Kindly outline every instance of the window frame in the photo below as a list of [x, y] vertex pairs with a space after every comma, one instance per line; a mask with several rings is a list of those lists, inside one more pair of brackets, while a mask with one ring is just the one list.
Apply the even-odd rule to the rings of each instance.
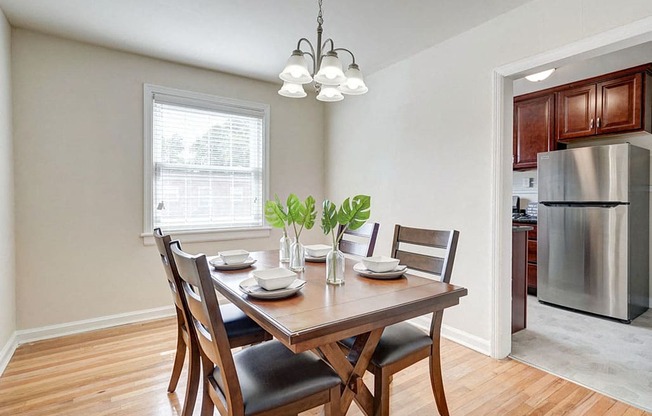
[[[154, 187], [153, 136], [153, 122], [154, 94], [165, 96], [168, 101], [188, 104], [208, 109], [230, 111], [240, 115], [263, 113], [263, 125], [262, 150], [263, 154], [262, 181], [262, 213], [264, 213], [264, 201], [269, 200], [269, 142], [270, 106], [266, 104], [183, 90], [145, 83], [143, 87], [144, 135], [144, 168], [143, 231], [141, 236], [145, 245], [154, 245], [153, 230], [153, 191]], [[263, 225], [258, 227], [232, 228], [217, 228], [180, 231], [174, 231], [175, 237], [180, 237], [183, 242], [201, 242], [270, 237], [271, 227], [265, 225], [263, 219]]]

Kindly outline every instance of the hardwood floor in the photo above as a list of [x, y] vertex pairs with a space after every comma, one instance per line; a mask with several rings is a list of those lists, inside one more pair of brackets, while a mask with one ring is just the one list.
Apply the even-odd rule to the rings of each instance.
[[[175, 350], [176, 322], [171, 318], [26, 344], [19, 347], [0, 380], [0, 416], [29, 415], [39, 416], [68, 415], [142, 415], [163, 416], [180, 414], [185, 384], [185, 372], [176, 393], [168, 394], [166, 389]], [[510, 359], [497, 361], [444, 339], [442, 355], [448, 403], [452, 415], [566, 415], [617, 416], [652, 415]], [[429, 383], [427, 363], [424, 361], [399, 373], [394, 377], [390, 407], [392, 415], [437, 415], [436, 408]], [[347, 415], [362, 415], [353, 404]], [[317, 409], [301, 415], [319, 415], [321, 410]], [[367, 374], [366, 381], [371, 388], [373, 377]]]

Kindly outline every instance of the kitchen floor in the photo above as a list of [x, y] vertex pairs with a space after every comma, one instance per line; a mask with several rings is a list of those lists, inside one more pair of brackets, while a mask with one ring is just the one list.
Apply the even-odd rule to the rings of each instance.
[[539, 303], [535, 296], [527, 296], [527, 328], [512, 336], [512, 352], [511, 357], [619, 400], [648, 411], [652, 411], [652, 308], [628, 325]]

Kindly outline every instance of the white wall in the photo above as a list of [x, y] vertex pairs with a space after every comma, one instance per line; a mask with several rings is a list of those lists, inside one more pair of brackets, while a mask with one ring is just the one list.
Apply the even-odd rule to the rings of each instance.
[[[16, 209], [17, 325], [20, 330], [170, 305], [171, 299], [155, 246], [144, 246], [141, 238], [143, 209], [143, 82], [270, 104], [271, 108], [270, 128], [271, 192], [284, 196], [291, 192], [304, 196], [311, 192], [319, 202], [323, 197], [323, 107], [313, 99], [289, 100], [277, 95], [278, 85], [181, 65], [52, 37], [14, 28], [12, 39], [13, 56], [14, 122]], [[262, 249], [277, 248], [279, 233], [273, 232], [271, 238], [184, 245], [187, 251], [213, 254], [227, 248]], [[322, 239], [318, 228], [305, 235], [304, 242]]]
[[368, 77], [369, 94], [345, 100], [341, 105], [329, 107], [327, 122], [327, 192], [336, 199], [359, 191], [372, 195], [372, 213], [382, 223], [377, 249], [378, 254], [389, 253], [393, 224], [397, 223], [428, 228], [455, 228], [461, 232], [452, 283], [468, 287], [469, 295], [445, 313], [444, 324], [459, 336], [471, 341], [477, 349], [489, 352], [493, 316], [492, 295], [492, 249], [500, 243], [492, 233], [491, 225], [495, 200], [491, 190], [494, 180], [492, 138], [492, 73], [495, 68], [565, 45], [627, 23], [652, 15], [652, 3], [648, 0], [632, 0], [617, 2], [601, 0], [536, 0], [493, 20]]
[[[11, 56], [11, 28], [0, 9], [0, 231], [0, 284], [0, 352], [11, 338], [16, 328], [15, 299], [15, 270], [14, 258], [15, 254], [14, 233], [14, 201], [12, 131], [12, 109], [10, 60]], [[0, 362], [1, 362], [3, 358], [0, 353]], [[0, 363], [0, 373], [3, 367]]]

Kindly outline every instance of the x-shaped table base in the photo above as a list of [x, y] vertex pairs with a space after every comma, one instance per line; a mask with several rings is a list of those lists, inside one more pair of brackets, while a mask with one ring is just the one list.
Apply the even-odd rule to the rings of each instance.
[[363, 381], [363, 377], [382, 334], [384, 328], [379, 328], [357, 336], [354, 344], [347, 355], [337, 343], [331, 343], [318, 347], [319, 351], [335, 370], [343, 381], [343, 391], [341, 397], [341, 414], [345, 415], [354, 399], [362, 411], [368, 416], [372, 416], [374, 412], [373, 406], [374, 400], [373, 395], [365, 385]]

